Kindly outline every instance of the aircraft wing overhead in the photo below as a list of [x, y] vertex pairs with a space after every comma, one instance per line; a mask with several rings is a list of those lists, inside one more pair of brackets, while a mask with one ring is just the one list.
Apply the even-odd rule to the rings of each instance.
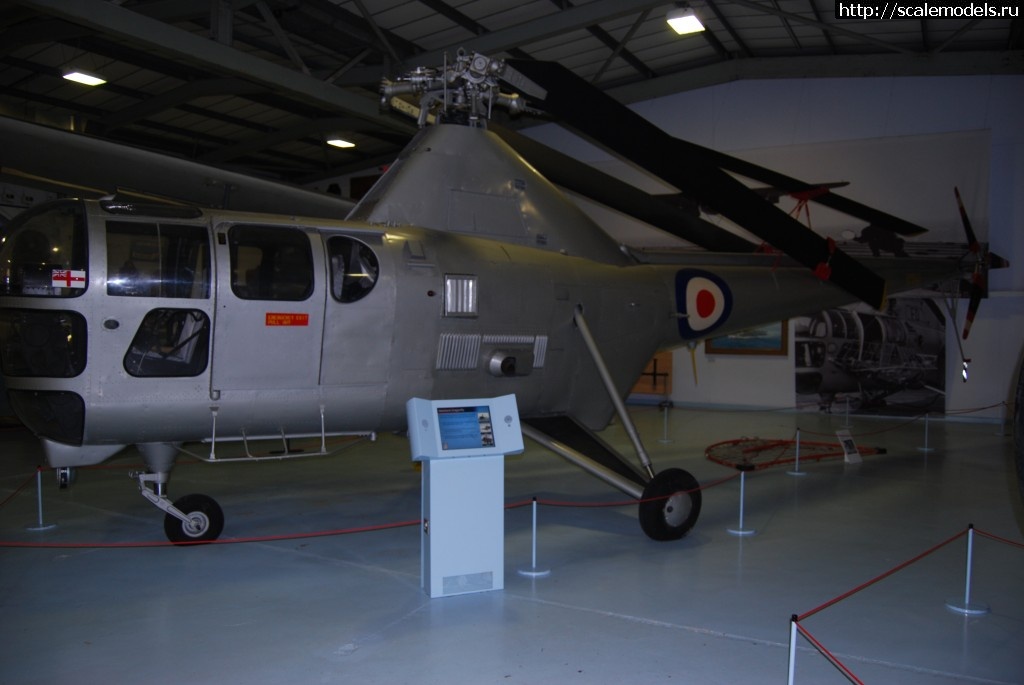
[[885, 282], [880, 276], [837, 248], [835, 243], [820, 236], [764, 199], [727, 173], [727, 169], [745, 175], [756, 173], [755, 179], [789, 189], [800, 183], [800, 188], [810, 190], [815, 187], [757, 167], [671, 136], [557, 63], [513, 59], [505, 61], [510, 71], [503, 76], [507, 83], [531, 100], [532, 104], [548, 112], [621, 157], [632, 161], [743, 227], [864, 302], [879, 308], [885, 299]]
[[103, 141], [84, 135], [0, 116], [0, 137], [5, 142], [0, 150], [0, 175], [18, 184], [57, 191], [79, 197], [97, 197], [118, 192], [148, 200], [174, 201], [207, 207], [259, 212], [285, 213], [336, 219], [344, 218], [354, 204], [340, 197], [312, 191], [280, 182], [256, 177], [134, 147]]

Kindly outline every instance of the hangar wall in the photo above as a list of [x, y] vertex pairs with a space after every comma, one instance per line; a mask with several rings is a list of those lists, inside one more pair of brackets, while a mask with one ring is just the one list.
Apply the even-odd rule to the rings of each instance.
[[[970, 383], [960, 382], [956, 326], [947, 326], [947, 412], [984, 409], [964, 416], [985, 420], [1002, 420], [1024, 342], [1024, 128], [1019, 117], [1024, 108], [1024, 76], [958, 76], [739, 81], [639, 103], [632, 108], [668, 132], [706, 146], [768, 165], [791, 156], [797, 168], [808, 162], [808, 151], [819, 153], [825, 170], [843, 169], [843, 148], [871, 156], [890, 148], [892, 164], [884, 163], [878, 174], [895, 174], [881, 187], [869, 176], [860, 184], [870, 196], [859, 196], [855, 180], [843, 193], [916, 222], [939, 227], [934, 237], [957, 240], [946, 231], [960, 228], [953, 204], [947, 220], [931, 213], [949, 203], [951, 180], [965, 192], [967, 205], [981, 236], [987, 234], [993, 250], [1011, 261], [1011, 268], [991, 273], [991, 298], [983, 303], [964, 353], [972, 359]], [[676, 351], [672, 400], [678, 403], [730, 407], [794, 407], [793, 357], [706, 357], [701, 346], [696, 352], [698, 382], [693, 382], [689, 350]], [[552, 125], [529, 130], [533, 137], [655, 192], [660, 186], [602, 151]], [[921, 155], [919, 172], [909, 176], [906, 171], [907, 149]], [[852, 180], [848, 178], [818, 178], [804, 169], [779, 168], [810, 181]], [[621, 220], [606, 213], [599, 217], [603, 222]]]

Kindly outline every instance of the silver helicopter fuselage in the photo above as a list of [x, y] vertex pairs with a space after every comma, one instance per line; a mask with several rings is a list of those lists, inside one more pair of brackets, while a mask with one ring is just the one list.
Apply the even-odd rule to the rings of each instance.
[[[179, 445], [187, 442], [368, 433], [404, 429], [407, 399], [493, 396], [514, 393], [523, 417], [569, 415], [594, 431], [607, 425], [615, 407], [578, 327], [584, 316], [619, 397], [624, 397], [654, 352], [848, 301], [853, 298], [801, 267], [768, 255], [696, 255], [689, 264], [640, 264], [498, 138], [482, 128], [442, 125], [424, 129], [346, 220], [333, 220], [184, 207], [69, 200], [28, 212], [5, 235], [0, 324], [5, 380], [12, 404], [23, 421], [41, 438], [51, 467], [98, 464], [127, 445]], [[891, 292], [957, 274], [955, 262], [864, 260], [889, 280]], [[44, 256], [26, 256], [28, 248], [42, 246], [37, 232], [48, 241]]]

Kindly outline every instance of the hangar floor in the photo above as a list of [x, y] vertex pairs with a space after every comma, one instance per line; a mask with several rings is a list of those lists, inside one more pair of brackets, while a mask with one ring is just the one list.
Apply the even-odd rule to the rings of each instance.
[[[930, 421], [926, 453], [924, 422], [853, 418], [851, 431], [859, 444], [885, 446], [889, 453], [847, 466], [841, 458], [801, 464], [806, 477], [790, 476], [785, 466], [753, 472], [745, 478], [744, 528], [756, 533], [737, 537], [740, 481], [734, 478], [704, 491], [702, 515], [694, 531], [680, 542], [654, 543], [639, 531], [634, 507], [538, 507], [538, 569], [551, 570], [546, 578], [519, 575], [531, 562], [531, 507], [511, 508], [506, 512], [505, 587], [499, 591], [429, 599], [420, 587], [419, 533], [416, 524], [370, 532], [267, 540], [265, 536], [338, 530], [418, 520], [420, 475], [410, 464], [407, 440], [388, 435], [328, 459], [213, 465], [181, 461], [171, 481], [172, 495], [200, 491], [216, 497], [228, 516], [223, 539], [264, 539], [191, 548], [129, 546], [122, 543], [163, 541], [162, 518], [124, 475], [138, 459], [127, 453], [103, 469], [82, 471], [72, 489], [58, 492], [48, 471], [43, 474], [44, 532], [27, 530], [39, 523], [35, 493], [38, 447], [23, 429], [0, 430], [0, 682], [12, 684], [106, 682], [189, 683], [621, 683], [654, 682], [774, 684], [787, 682], [791, 615], [803, 615], [954, 537], [931, 554], [798, 623], [865, 683], [1024, 683], [1024, 519], [1011, 465], [1011, 440], [994, 424]], [[790, 439], [799, 425], [805, 439], [835, 432], [845, 417], [783, 412], [723, 412], [633, 407], [632, 411], [656, 467], [682, 466], [708, 484], [735, 472], [703, 457], [707, 444], [743, 436]], [[553, 500], [587, 503], [622, 501], [623, 495], [530, 443], [526, 453], [506, 460], [506, 501]], [[850, 682], [801, 635], [796, 642], [795, 683]], [[968, 523], [975, 528], [970, 601], [992, 607], [984, 616], [956, 614], [945, 603], [964, 599]], [[603, 437], [624, 449], [629, 442], [615, 425]], [[10, 547], [14, 541], [58, 546]]]

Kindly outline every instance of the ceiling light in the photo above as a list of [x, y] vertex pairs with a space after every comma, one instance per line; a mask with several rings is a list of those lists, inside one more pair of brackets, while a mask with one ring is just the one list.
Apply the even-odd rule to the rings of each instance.
[[340, 148], [351, 148], [355, 147], [355, 143], [350, 142], [341, 138], [337, 136], [330, 136], [326, 141], [329, 145]]
[[96, 75], [80, 70], [72, 70], [64, 73], [62, 78], [89, 86], [96, 86], [106, 83], [106, 80]]
[[682, 35], [704, 31], [706, 29], [691, 8], [678, 8], [669, 11], [667, 15], [667, 22], [677, 34]]

